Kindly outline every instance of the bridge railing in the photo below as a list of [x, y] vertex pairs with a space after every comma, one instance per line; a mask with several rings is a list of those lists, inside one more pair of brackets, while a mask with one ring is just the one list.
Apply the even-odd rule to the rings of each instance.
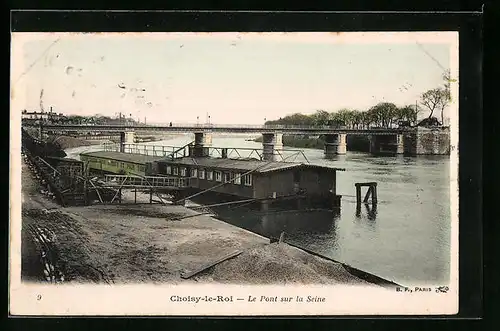
[[81, 130], [85, 128], [101, 128], [104, 130], [107, 128], [115, 129], [120, 128], [129, 129], [133, 130], [134, 128], [144, 130], [151, 128], [152, 130], [162, 128], [166, 129], [171, 128], [172, 130], [179, 129], [194, 129], [198, 128], [203, 129], [232, 129], [275, 130], [318, 131], [339, 130], [347, 132], [368, 131], [376, 132], [379, 131], [383, 132], [386, 131], [411, 131], [415, 128], [407, 127], [397, 127], [385, 128], [381, 127], [355, 128], [345, 126], [333, 125], [325, 125], [321, 126], [309, 125], [291, 125], [247, 124], [219, 124], [197, 123], [172, 123], [172, 125], [168, 124], [147, 124], [149, 125], [133, 123], [135, 124], [111, 124], [107, 125], [101, 124], [98, 125], [88, 124], [77, 125], [73, 124], [66, 125], [62, 124], [49, 124], [44, 126], [48, 129], [56, 129]]
[[161, 127], [184, 128], [203, 128], [205, 129], [214, 128], [225, 129], [223, 128], [244, 129], [303, 129], [307, 130], [320, 129], [318, 130], [327, 129], [349, 129], [348, 127], [342, 126], [318, 126], [296, 125], [283, 125], [255, 124], [219, 124], [197, 123], [172, 123], [172, 125], [166, 124], [151, 124], [146, 126], [144, 125], [132, 125], [127, 127], [133, 128], [135, 127], [139, 128], [149, 127], [154, 128]]

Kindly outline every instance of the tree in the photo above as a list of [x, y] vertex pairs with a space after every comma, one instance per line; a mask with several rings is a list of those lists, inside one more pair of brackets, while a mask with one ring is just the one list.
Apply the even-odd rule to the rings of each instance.
[[351, 122], [352, 128], [357, 127], [355, 128], [359, 128], [359, 126], [363, 124], [363, 113], [357, 110], [352, 110], [351, 113]]
[[449, 89], [439, 87], [439, 88], [432, 89], [422, 94], [420, 103], [428, 110], [429, 110], [429, 114], [428, 119], [432, 118], [435, 110], [441, 110], [442, 123], [444, 119], [443, 114], [444, 110], [451, 100], [450, 92]]
[[362, 111], [364, 112], [360, 112], [360, 119], [362, 127], [368, 129], [371, 123], [372, 123], [372, 119], [370, 115], [369, 111]]
[[373, 107], [368, 111], [373, 123], [379, 126], [386, 128], [391, 127], [394, 122], [395, 117], [397, 114], [397, 109], [398, 109], [396, 105], [392, 103], [383, 102], [378, 104]]
[[352, 120], [353, 116], [352, 115], [352, 111], [344, 108], [345, 109], [341, 109], [335, 113], [337, 121], [340, 125], [341, 126], [352, 126]]
[[317, 110], [312, 116], [311, 114], [312, 120], [312, 124], [318, 126], [324, 126], [328, 124], [328, 121], [330, 117], [330, 115], [327, 111], [321, 110]]
[[418, 112], [420, 111], [417, 106], [412, 105], [408, 105], [397, 109], [397, 118], [399, 121], [403, 121], [407, 122], [412, 126], [416, 125]]

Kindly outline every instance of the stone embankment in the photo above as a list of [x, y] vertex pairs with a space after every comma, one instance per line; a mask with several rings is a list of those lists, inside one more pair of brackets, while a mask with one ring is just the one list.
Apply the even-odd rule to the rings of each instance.
[[58, 146], [60, 149], [64, 150], [68, 148], [72, 148], [84, 146], [98, 145], [100, 144], [112, 142], [108, 140], [89, 140], [81, 138], [77, 138], [68, 136], [57, 136], [55, 137], [49, 138], [49, 141]]

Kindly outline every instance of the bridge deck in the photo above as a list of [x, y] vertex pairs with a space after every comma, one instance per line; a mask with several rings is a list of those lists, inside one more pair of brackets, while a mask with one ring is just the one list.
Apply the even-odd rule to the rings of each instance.
[[[184, 133], [189, 132], [217, 132], [240, 133], [273, 133], [304, 134], [340, 134], [338, 133], [365, 135], [389, 135], [415, 132], [415, 128], [382, 128], [354, 129], [324, 126], [320, 127], [314, 126], [296, 126], [274, 125], [224, 125], [202, 124], [193, 124], [169, 126], [161, 125], [73, 125], [41, 124], [42, 130], [56, 132], [65, 132], [69, 131], [78, 132], [105, 132], [142, 131], [155, 132], [153, 131]], [[24, 126], [34, 126], [39, 127], [40, 125], [25, 123]]]

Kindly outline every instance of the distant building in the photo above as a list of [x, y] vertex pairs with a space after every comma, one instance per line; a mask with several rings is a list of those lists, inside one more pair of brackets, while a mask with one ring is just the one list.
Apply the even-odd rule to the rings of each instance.
[[52, 112], [52, 106], [49, 112], [42, 112], [23, 110], [21, 115], [21, 119], [24, 121], [48, 121], [52, 122], [59, 121], [65, 118], [64, 114], [60, 113]]

